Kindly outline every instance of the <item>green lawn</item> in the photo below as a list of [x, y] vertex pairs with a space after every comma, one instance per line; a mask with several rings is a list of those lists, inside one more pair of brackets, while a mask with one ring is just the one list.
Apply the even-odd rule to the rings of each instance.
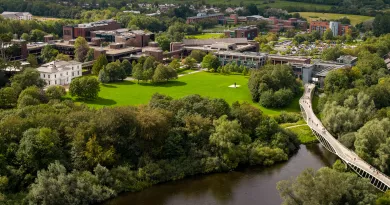
[[186, 35], [186, 38], [199, 39], [213, 39], [211, 38], [215, 39], [224, 37], [224, 34], [222, 33], [204, 33], [202, 34], [190, 35]]
[[345, 17], [349, 18], [351, 20], [351, 24], [354, 25], [358, 24], [358, 23], [366, 21], [374, 18], [375, 17], [356, 15], [345, 14], [331, 13], [312, 12], [299, 12], [302, 17], [306, 18], [309, 22], [313, 20], [317, 20], [321, 19], [325, 20], [338, 19]]
[[297, 134], [299, 140], [302, 144], [306, 144], [313, 143], [318, 141], [316, 137], [313, 134], [311, 130], [308, 125], [302, 125], [304, 126], [300, 126], [289, 128], [288, 129], [296, 134]]
[[[99, 108], [105, 106], [114, 106], [133, 105], [146, 104], [154, 93], [159, 93], [168, 95], [173, 97], [178, 98], [193, 94], [201, 94], [199, 95], [215, 98], [223, 98], [230, 104], [236, 101], [244, 102], [245, 101], [250, 102], [257, 107], [259, 107], [265, 114], [272, 115], [277, 115], [283, 110], [290, 112], [299, 112], [298, 96], [289, 106], [284, 109], [269, 109], [262, 107], [256, 103], [252, 103], [250, 93], [248, 87], [248, 76], [236, 75], [223, 75], [205, 72], [198, 72], [200, 73], [191, 74], [181, 77], [177, 80], [159, 84], [143, 83], [138, 84], [134, 81], [127, 81], [102, 85], [98, 100], [84, 102], [93, 107]], [[242, 87], [236, 88], [230, 88], [227, 86], [234, 84], [235, 82]]]

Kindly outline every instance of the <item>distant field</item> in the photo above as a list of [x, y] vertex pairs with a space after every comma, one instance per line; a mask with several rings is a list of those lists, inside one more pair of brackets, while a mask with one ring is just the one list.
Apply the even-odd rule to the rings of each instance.
[[204, 39], [210, 39], [215, 38], [213, 39], [220, 38], [224, 37], [224, 34], [222, 33], [202, 33], [204, 34], [190, 35], [186, 35], [186, 38]]
[[[159, 93], [171, 96], [174, 98], [179, 98], [193, 94], [199, 94], [203, 96], [215, 98], [223, 98], [230, 104], [236, 101], [246, 101], [261, 109], [266, 115], [278, 115], [283, 110], [290, 112], [299, 112], [299, 97], [295, 98], [291, 104], [287, 107], [282, 109], [268, 109], [261, 106], [257, 103], [252, 102], [250, 93], [248, 87], [248, 76], [236, 75], [223, 75], [205, 72], [198, 72], [200, 73], [191, 74], [181, 77], [176, 80], [160, 84], [142, 83], [138, 84], [134, 81], [127, 81], [102, 85], [101, 86], [101, 90], [99, 94], [99, 98], [93, 101], [86, 101], [85, 103], [92, 107], [100, 108], [106, 106], [115, 106], [132, 105], [147, 104], [154, 93]], [[230, 88], [229, 86], [235, 83], [242, 86], [238, 88]]]
[[41, 21], [51, 21], [66, 20], [61, 18], [47, 17], [33, 16], [33, 20], [34, 19]]
[[[274, 0], [274, 3], [266, 3], [269, 1], [259, 0], [207, 0], [206, 3], [211, 4], [225, 4], [239, 6], [241, 3], [248, 4], [252, 3], [257, 5], [260, 7], [266, 7], [266, 6], [274, 8], [286, 8], [291, 6], [298, 7], [302, 7], [306, 9], [315, 11], [316, 10], [328, 10], [332, 7], [330, 5], [326, 5], [316, 4], [301, 2], [294, 2], [282, 0]], [[184, 0], [145, 0], [145, 2], [154, 3], [154, 2], [165, 3], [200, 3], [203, 1], [201, 0], [194, 0], [196, 1]]]
[[373, 19], [373, 17], [367, 16], [356, 15], [344, 14], [330, 13], [312, 12], [299, 12], [301, 16], [305, 18], [309, 21], [323, 19], [331, 20], [332, 19], [339, 19], [345, 17], [349, 18], [351, 20], [351, 24], [354, 25], [359, 24], [357, 23], [363, 22], [368, 20]]

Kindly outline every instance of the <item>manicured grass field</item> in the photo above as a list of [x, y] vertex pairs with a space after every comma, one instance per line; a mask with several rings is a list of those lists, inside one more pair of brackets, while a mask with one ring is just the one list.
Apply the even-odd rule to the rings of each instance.
[[224, 37], [224, 34], [222, 33], [205, 33], [201, 34], [191, 35], [186, 35], [186, 38], [204, 39], [213, 39], [211, 38], [215, 39], [219, 38]]
[[296, 134], [297, 134], [299, 141], [303, 144], [307, 144], [317, 142], [317, 139], [313, 134], [310, 128], [306, 125], [301, 125], [303, 126], [300, 126], [289, 128], [288, 129]]
[[[147, 104], [154, 93], [158, 93], [168, 95], [174, 98], [178, 98], [193, 94], [201, 94], [199, 95], [215, 98], [223, 98], [230, 104], [236, 101], [247, 101], [260, 108], [265, 114], [272, 115], [277, 115], [283, 110], [290, 112], [299, 112], [298, 96], [289, 106], [284, 109], [269, 109], [262, 107], [256, 103], [252, 103], [250, 93], [248, 87], [248, 76], [236, 75], [223, 75], [205, 72], [198, 72], [200, 73], [191, 74], [181, 77], [176, 80], [165, 83], [158, 84], [144, 83], [137, 84], [137, 81], [127, 81], [116, 83], [101, 85], [101, 90], [99, 94], [99, 98], [93, 101], [84, 102], [93, 107], [99, 108], [105, 106], [115, 106], [132, 105]], [[242, 87], [234, 88], [227, 87], [236, 83]]]
[[351, 24], [354, 25], [359, 24], [357, 23], [363, 22], [374, 18], [369, 16], [354, 15], [346, 14], [330, 13], [312, 12], [299, 12], [302, 17], [306, 18], [309, 22], [313, 20], [327, 19], [328, 20], [334, 19], [339, 19], [345, 17], [349, 18], [351, 20]]

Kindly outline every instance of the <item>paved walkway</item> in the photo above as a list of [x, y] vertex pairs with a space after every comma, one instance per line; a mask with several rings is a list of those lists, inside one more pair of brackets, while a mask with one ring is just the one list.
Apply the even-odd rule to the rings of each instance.
[[[387, 186], [386, 191], [390, 186], [390, 180], [387, 175], [384, 174], [370, 165], [359, 157], [355, 152], [347, 148], [329, 133], [318, 118], [317, 118], [312, 109], [311, 99], [313, 90], [316, 86], [312, 84], [305, 84], [305, 92], [299, 102], [300, 105], [303, 110], [304, 117], [308, 124], [311, 129], [316, 132], [324, 138], [333, 149], [336, 155], [337, 155], [346, 163], [352, 168], [356, 171], [354, 168], [358, 168], [364, 172], [358, 174], [365, 177], [369, 178], [373, 177], [381, 182]], [[321, 140], [319, 141], [323, 144]]]

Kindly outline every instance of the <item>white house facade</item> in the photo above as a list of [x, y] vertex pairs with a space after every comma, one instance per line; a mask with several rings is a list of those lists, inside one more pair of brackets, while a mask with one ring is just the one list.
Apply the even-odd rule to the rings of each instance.
[[48, 86], [53, 85], [66, 85], [70, 84], [72, 79], [77, 77], [82, 76], [82, 63], [75, 61], [53, 61], [43, 65], [37, 69], [40, 73], [40, 75], [41, 79], [45, 80]]
[[4, 18], [8, 19], [17, 20], [32, 20], [33, 18], [32, 14], [31, 14], [28, 12], [8, 12], [6, 11], [1, 14]]

